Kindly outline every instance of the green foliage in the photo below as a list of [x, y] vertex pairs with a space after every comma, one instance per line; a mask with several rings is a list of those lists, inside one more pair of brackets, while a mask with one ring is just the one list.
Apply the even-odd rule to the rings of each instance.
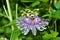
[[51, 31], [51, 34], [45, 33], [45, 35], [43, 37], [44, 40], [48, 40], [54, 38], [58, 35], [58, 32]]
[[1, 28], [0, 26], [0, 33], [3, 33], [4, 32], [4, 28]]
[[54, 5], [58, 10], [60, 7], [60, 1], [59, 1], [55, 3]]
[[6, 34], [10, 34], [12, 32], [11, 28], [7, 27], [6, 26], [5, 32]]
[[11, 21], [13, 22], [8, 23], [8, 24], [3, 26], [3, 27], [12, 26], [10, 25], [15, 25], [16, 24], [16, 20]]
[[56, 38], [52, 38], [51, 40], [60, 40], [60, 37], [54, 37]]
[[27, 37], [26, 40], [32, 40], [32, 38], [31, 37]]
[[7, 17], [7, 16], [1, 13], [0, 14], [0, 18], [2, 16]]
[[35, 2], [31, 4], [31, 7], [34, 7], [40, 4], [40, 2], [39, 1], [35, 1]]
[[40, 0], [21, 0], [21, 2], [33, 2], [38, 1]]
[[52, 9], [50, 10], [50, 14], [46, 14], [41, 17], [46, 17], [46, 16], [57, 19], [60, 19], [60, 10], [56, 10]]
[[[60, 30], [59, 32], [60, 28], [60, 0], [56, 1], [58, 0], [2, 0], [4, 1], [0, 1], [0, 36], [0, 40], [3, 40], [1, 38], [8, 38], [8, 40], [15, 40], [17, 37], [18, 39], [17, 40], [60, 40]], [[44, 18], [50, 19], [48, 20], [49, 22], [49, 26], [48, 24], [49, 27], [44, 31], [40, 33], [42, 34], [39, 33], [40, 31], [37, 30], [37, 34], [38, 35], [34, 36], [30, 34], [26, 35], [26, 36], [22, 34], [22, 32], [20, 29], [19, 31], [16, 25], [16, 21], [20, 16], [21, 18], [21, 12], [19, 11], [26, 9], [28, 8], [32, 10], [38, 8], [39, 10], [39, 15], [37, 16], [41, 17], [42, 16]], [[53, 2], [57, 1], [56, 2], [56, 3]], [[18, 7], [16, 5], [17, 3]], [[12, 25], [14, 27], [12, 28]], [[15, 30], [11, 30], [13, 29], [14, 29]], [[7, 9], [7, 7], [8, 7], [8, 8]], [[10, 9], [11, 9], [11, 10], [10, 11]], [[59, 21], [58, 22], [58, 20], [59, 20]], [[47, 27], [47, 26], [46, 25], [46, 27]], [[56, 30], [57, 30], [57, 31], [56, 32]], [[43, 33], [44, 32], [46, 33]], [[50, 33], [49, 34], [49, 32], [50, 32]]]
[[53, 38], [57, 36], [58, 34], [58, 32], [51, 31], [51, 37]]
[[22, 32], [17, 29], [15, 29], [12, 33], [10, 39], [11, 40], [15, 40], [15, 38], [19, 36], [21, 33]]
[[39, 0], [43, 2], [48, 2], [50, 0]]
[[21, 2], [33, 2], [37, 1], [48, 2], [50, 0], [21, 0]]
[[60, 19], [60, 10], [57, 10], [57, 11], [53, 13], [53, 17], [59, 19]]

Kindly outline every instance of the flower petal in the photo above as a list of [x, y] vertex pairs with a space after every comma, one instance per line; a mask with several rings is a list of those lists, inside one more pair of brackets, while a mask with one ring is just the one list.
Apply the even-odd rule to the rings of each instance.
[[45, 25], [48, 25], [50, 23], [48, 22], [44, 22]]
[[23, 35], [27, 35], [30, 29], [26, 28], [25, 28], [23, 33], [25, 34]]
[[35, 35], [36, 35], [36, 29], [37, 28], [33, 27], [30, 29], [32, 30], [32, 34]]
[[40, 27], [40, 31], [44, 31], [42, 30], [47, 29], [45, 27], [41, 26]]
[[39, 30], [40, 30], [40, 26], [38, 25], [34, 26]]

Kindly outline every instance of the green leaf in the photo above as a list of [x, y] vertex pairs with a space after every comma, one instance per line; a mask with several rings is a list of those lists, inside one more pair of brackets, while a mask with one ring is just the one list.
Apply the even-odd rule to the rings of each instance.
[[58, 19], [60, 19], [60, 10], [58, 10], [52, 14], [52, 17]]
[[51, 15], [50, 14], [46, 14], [41, 17], [51, 17]]
[[56, 12], [56, 10], [52, 8], [51, 7], [49, 13], [51, 14], [55, 12]]
[[4, 25], [8, 24], [8, 20], [4, 18], [3, 17], [2, 22]]
[[32, 40], [32, 38], [31, 37], [27, 37], [26, 40]]
[[20, 35], [22, 31], [20, 31], [17, 29], [15, 29], [12, 33], [10, 39], [11, 40], [15, 40], [15, 38], [16, 38]]
[[1, 13], [0, 12], [0, 16], [5, 16], [3, 17], [9, 18], [7, 16]]
[[51, 8], [50, 9], [49, 13], [51, 13], [43, 16], [51, 16], [51, 17], [56, 19], [60, 19], [60, 10], [57, 10], [57, 11]]
[[51, 31], [51, 37], [53, 38], [57, 36], [58, 34], [58, 32]]
[[43, 2], [48, 2], [50, 0], [39, 0]]
[[54, 5], [58, 10], [60, 7], [60, 1], [59, 1], [55, 3]]
[[56, 38], [52, 38], [51, 40], [60, 40], [60, 37], [54, 37]]
[[3, 27], [1, 28], [0, 26], [0, 33], [3, 33], [4, 32], [4, 28]]
[[40, 0], [21, 0], [21, 2], [33, 2], [38, 1]]
[[9, 23], [4, 26], [1, 27], [4, 27], [10, 26], [16, 24], [16, 20], [13, 20], [13, 21]]
[[47, 33], [45, 33], [45, 35], [43, 37], [44, 40], [49, 40], [51, 37], [51, 35]]
[[46, 14], [41, 17], [51, 17], [56, 15], [54, 15], [56, 11], [56, 10], [52, 8], [51, 7], [49, 13]]
[[43, 33], [45, 34], [43, 37], [44, 40], [49, 40], [49, 39], [57, 37], [58, 34], [59, 33], [51, 30], [51, 34], [46, 33], [48, 32]]
[[12, 32], [12, 31], [10, 27], [6, 27], [5, 32], [7, 33], [5, 34], [10, 33]]
[[40, 2], [38, 1], [36, 1], [30, 5], [33, 7], [34, 7], [40, 4]]

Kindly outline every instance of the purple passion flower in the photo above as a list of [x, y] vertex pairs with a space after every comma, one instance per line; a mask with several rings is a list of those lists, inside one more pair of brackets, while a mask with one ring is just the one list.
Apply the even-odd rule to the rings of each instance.
[[[31, 30], [33, 35], [36, 35], [36, 33], [38, 29], [39, 31], [42, 31], [47, 28], [46, 27], [44, 27], [48, 25], [48, 22], [43, 20], [44, 20], [39, 17], [37, 15], [34, 15], [34, 16], [28, 16], [28, 17], [25, 17], [25, 16], [21, 17], [19, 19], [17, 19], [17, 26], [18, 26], [18, 29], [23, 30], [22, 32], [24, 35], [27, 35], [29, 31]], [[36, 29], [37, 29], [37, 30]]]

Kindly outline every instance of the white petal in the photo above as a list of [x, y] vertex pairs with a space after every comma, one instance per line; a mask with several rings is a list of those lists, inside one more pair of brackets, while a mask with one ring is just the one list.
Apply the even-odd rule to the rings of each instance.
[[36, 29], [37, 28], [33, 27], [30, 29], [32, 30], [32, 34], [35, 35], [36, 35]]
[[35, 27], [39, 30], [40, 30], [40, 26], [36, 25]]
[[44, 22], [45, 25], [48, 25], [50, 23], [48, 22]]
[[24, 25], [20, 25], [20, 30], [23, 30], [24, 29]]
[[41, 26], [40, 27], [40, 31], [44, 31], [42, 30], [47, 29], [45, 27]]
[[24, 31], [24, 35], [27, 35], [29, 31], [29, 29], [25, 29]]
[[22, 33], [25, 35], [27, 35], [30, 29], [29, 30], [28, 26], [25, 26]]
[[42, 28], [44, 29], [48, 29], [47, 28], [43, 26]]

